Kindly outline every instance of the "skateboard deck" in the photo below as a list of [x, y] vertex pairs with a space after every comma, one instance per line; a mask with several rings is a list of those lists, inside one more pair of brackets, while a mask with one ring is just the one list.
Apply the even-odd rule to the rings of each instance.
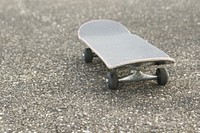
[[141, 64], [145, 63], [152, 62], [156, 64], [160, 64], [175, 63], [174, 59], [169, 57], [166, 53], [159, 49], [140, 37], [134, 34], [130, 33], [130, 32], [125, 26], [120, 23], [110, 20], [95, 20], [87, 22], [80, 27], [78, 33], [78, 37], [89, 46], [92, 51], [99, 57], [101, 58], [101, 59], [109, 69], [112, 69], [131, 64]]

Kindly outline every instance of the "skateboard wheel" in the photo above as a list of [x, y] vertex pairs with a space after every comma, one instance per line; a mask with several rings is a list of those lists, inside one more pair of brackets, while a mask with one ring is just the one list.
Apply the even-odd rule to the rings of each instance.
[[87, 63], [92, 62], [93, 58], [93, 54], [91, 49], [90, 48], [86, 48], [83, 53], [83, 60]]
[[107, 75], [107, 81], [109, 89], [113, 89], [111, 90], [117, 89], [118, 85], [118, 78], [116, 73], [114, 72], [109, 72]]
[[156, 71], [157, 79], [157, 83], [160, 85], [166, 85], [168, 81], [169, 76], [168, 72], [166, 68], [158, 68]]

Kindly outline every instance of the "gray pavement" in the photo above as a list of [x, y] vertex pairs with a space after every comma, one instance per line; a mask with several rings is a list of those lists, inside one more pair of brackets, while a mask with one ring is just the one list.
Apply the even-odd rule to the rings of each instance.
[[[52, 0], [0, 0], [0, 112], [0, 132], [53, 132], [63, 133], [74, 132], [84, 132], [91, 133], [98, 132], [102, 133], [127, 132], [200, 132], [200, 83], [199, 79], [200, 75], [200, 0], [129, 0], [125, 1], [115, 0]], [[108, 70], [100, 59], [95, 59], [93, 63], [89, 64], [84, 64], [81, 59], [82, 50], [86, 47], [83, 42], [79, 41], [77, 35], [77, 31], [80, 25], [85, 22], [94, 19], [112, 19], [120, 22], [127, 26], [130, 31], [144, 38], [166, 52], [176, 60], [176, 64], [171, 66], [167, 66], [170, 72], [170, 82], [164, 87], [160, 87], [153, 81], [122, 84], [119, 86], [119, 90], [112, 91], [107, 89], [105, 82], [105, 78]], [[123, 76], [128, 70], [122, 70], [119, 71]], [[150, 71], [155, 70], [151, 67]]]

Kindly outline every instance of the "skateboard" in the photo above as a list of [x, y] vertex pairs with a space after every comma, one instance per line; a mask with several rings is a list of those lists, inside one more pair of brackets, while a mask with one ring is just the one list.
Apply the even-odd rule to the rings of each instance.
[[[81, 25], [78, 31], [78, 35], [79, 39], [83, 41], [89, 47], [84, 50], [82, 55], [85, 62], [88, 63], [92, 62], [93, 58], [98, 56], [102, 60], [109, 70], [106, 81], [107, 84], [110, 89], [117, 89], [119, 83], [122, 82], [140, 81], [149, 80], [156, 80], [159, 85], [166, 85], [168, 81], [169, 75], [167, 69], [163, 67], [159, 68], [157, 67], [155, 74], [150, 75], [142, 72], [142, 70], [149, 66], [156, 66], [160, 65], [171, 64], [176, 61], [164, 52], [148, 42], [140, 37], [136, 35], [131, 33], [125, 26], [118, 22], [111, 20], [102, 20], [93, 20], [85, 23]], [[116, 70], [122, 67], [130, 67], [132, 71], [128, 76], [124, 77], [118, 77]]]

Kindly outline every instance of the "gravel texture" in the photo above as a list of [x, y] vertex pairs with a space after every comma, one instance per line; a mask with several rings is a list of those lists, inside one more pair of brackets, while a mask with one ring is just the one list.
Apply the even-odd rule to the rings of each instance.
[[[41, 133], [50, 132], [54, 133], [75, 132], [88, 133], [145, 132], [200, 132], [200, 36], [200, 0], [128, 0], [124, 1], [120, 0], [33, 0], [0, 0], [0, 132], [37, 132]], [[105, 82], [105, 78], [108, 70], [99, 58], [95, 59], [93, 63], [89, 64], [84, 64], [81, 58], [81, 54], [86, 45], [77, 38], [77, 30], [81, 24], [92, 19], [112, 19], [118, 21], [127, 26], [130, 31], [142, 37], [167, 53], [176, 60], [176, 65], [167, 66], [170, 73], [170, 82], [164, 87], [157, 86], [154, 81], [120, 84], [119, 89], [114, 91], [108, 90]], [[120, 70], [123, 75], [127, 70]]]

